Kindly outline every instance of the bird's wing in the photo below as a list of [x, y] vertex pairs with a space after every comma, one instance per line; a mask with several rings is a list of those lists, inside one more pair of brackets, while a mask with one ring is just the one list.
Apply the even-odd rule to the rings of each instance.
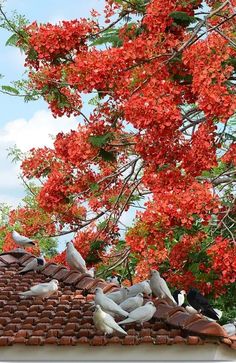
[[88, 271], [87, 270], [85, 261], [82, 257], [80, 253], [74, 248], [74, 249], [70, 251], [67, 255], [67, 260], [68, 264], [84, 272]]
[[30, 271], [35, 269], [35, 267], [36, 269], [38, 265], [37, 262], [37, 258], [35, 258], [27, 264], [19, 273]]
[[135, 298], [131, 297], [124, 301], [119, 305], [122, 309], [126, 310], [135, 309], [137, 305]]
[[41, 283], [43, 284], [39, 284], [31, 287], [30, 290], [32, 292], [38, 294], [45, 293], [49, 291], [50, 291], [50, 287], [49, 283]]
[[163, 278], [160, 278], [160, 288], [163, 293], [168, 297], [176, 304], [176, 302], [172, 295], [166, 282]]
[[201, 310], [209, 309], [213, 309], [209, 302], [202, 294], [198, 292], [196, 295], [195, 301], [196, 300], [197, 300], [201, 308]]
[[132, 311], [129, 315], [130, 318], [136, 321], [139, 320], [145, 319], [149, 312], [150, 312], [150, 308], [147, 306], [144, 306], [140, 307]]
[[113, 318], [113, 317], [108, 314], [106, 314], [106, 316], [104, 318], [104, 323], [109, 327], [117, 331], [126, 335], [128, 334], [117, 324]]
[[101, 299], [103, 308], [107, 311], [110, 311], [115, 313], [120, 314], [123, 316], [128, 316], [128, 313], [124, 310], [112, 300], [105, 296], [102, 296]]

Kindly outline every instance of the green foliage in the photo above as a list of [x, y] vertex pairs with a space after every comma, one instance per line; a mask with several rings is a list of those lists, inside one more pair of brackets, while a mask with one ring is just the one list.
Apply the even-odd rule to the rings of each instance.
[[175, 11], [168, 15], [174, 20], [174, 24], [186, 27], [192, 23], [193, 23], [198, 19], [192, 16], [189, 16], [186, 12], [180, 11]]
[[108, 133], [101, 135], [93, 135], [89, 136], [89, 141], [94, 147], [98, 147], [99, 148], [103, 146], [112, 140], [114, 137], [113, 133], [109, 132]]
[[7, 85], [3, 85], [2, 84], [1, 89], [6, 92], [16, 94], [14, 95], [19, 95], [19, 90], [18, 90], [15, 88]]
[[108, 29], [101, 34], [100, 37], [99, 37], [92, 41], [91, 45], [94, 46], [102, 45], [107, 44], [111, 44], [113, 48], [114, 47], [118, 47], [122, 46], [123, 42], [122, 41], [119, 37], [119, 29], [114, 29], [110, 28], [112, 29]]
[[99, 155], [104, 161], [110, 162], [114, 162], [116, 161], [116, 157], [114, 153], [109, 151], [107, 151], [102, 148], [101, 150], [100, 148]]

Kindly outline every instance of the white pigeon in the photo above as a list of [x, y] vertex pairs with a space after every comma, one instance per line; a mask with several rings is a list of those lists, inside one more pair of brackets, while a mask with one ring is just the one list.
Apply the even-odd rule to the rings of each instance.
[[35, 285], [30, 288], [30, 290], [24, 292], [20, 292], [19, 295], [22, 297], [34, 296], [38, 296], [42, 298], [47, 298], [49, 297], [57, 291], [58, 289], [59, 282], [55, 279], [52, 279], [50, 282], [46, 283], [42, 283]]
[[167, 297], [173, 301], [176, 306], [176, 302], [169, 289], [167, 284], [165, 280], [161, 277], [159, 272], [155, 270], [151, 270], [150, 285], [151, 288], [153, 293], [156, 297], [163, 298], [167, 298]]
[[38, 256], [40, 257], [35, 258], [31, 261], [20, 271], [19, 270], [19, 274], [23, 274], [22, 275], [28, 272], [35, 271], [33, 272], [40, 271], [41, 271], [44, 266], [45, 266], [46, 262], [43, 256], [43, 255]]
[[93, 277], [95, 277], [96, 269], [95, 267], [92, 267], [86, 272], [91, 275], [91, 277], [95, 278]]
[[95, 305], [100, 305], [101, 308], [107, 313], [111, 315], [115, 314], [126, 317], [128, 316], [128, 313], [124, 310], [112, 300], [106, 296], [101, 288], [97, 287], [95, 290], [95, 297], [94, 299]]
[[112, 334], [114, 330], [115, 330], [123, 334], [127, 335], [126, 331], [125, 331], [117, 324], [112, 316], [107, 313], [103, 311], [99, 305], [96, 305], [95, 307], [95, 311], [93, 314], [93, 319], [95, 326], [98, 330], [100, 330], [106, 334]]
[[134, 322], [138, 322], [142, 324], [147, 321], [148, 321], [152, 318], [156, 311], [156, 307], [155, 307], [153, 302], [151, 301], [150, 301], [145, 304], [145, 305], [138, 308], [134, 310], [129, 314], [128, 318], [118, 323], [119, 325], [126, 324]]
[[222, 326], [226, 332], [227, 332], [228, 336], [232, 336], [236, 334], [236, 328], [234, 324], [232, 323], [228, 323], [226, 324], [225, 324]]
[[118, 291], [117, 291], [110, 293], [109, 293], [105, 295], [116, 303], [119, 304], [123, 302], [127, 298], [129, 290], [127, 287], [123, 287]]
[[77, 270], [82, 273], [86, 273], [88, 272], [85, 261], [79, 252], [74, 246], [72, 242], [67, 242], [66, 247], [66, 259], [67, 263], [71, 269]]
[[147, 295], [151, 295], [152, 291], [151, 289], [148, 281], [142, 281], [142, 282], [135, 284], [129, 287], [128, 297], [133, 297], [137, 296], [138, 293], [142, 293]]
[[131, 297], [122, 302], [119, 306], [126, 311], [130, 313], [132, 311], [143, 305], [143, 295], [142, 293], [138, 293], [136, 297]]
[[12, 233], [12, 237], [16, 244], [19, 245], [19, 246], [24, 248], [25, 247], [34, 246], [35, 244], [35, 242], [27, 237], [24, 236], [19, 234], [19, 233], [14, 230]]

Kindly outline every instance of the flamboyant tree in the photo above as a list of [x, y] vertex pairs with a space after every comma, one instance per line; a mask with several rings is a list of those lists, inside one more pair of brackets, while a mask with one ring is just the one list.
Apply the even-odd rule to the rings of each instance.
[[[27, 97], [44, 97], [55, 117], [78, 115], [78, 130], [56, 135], [53, 148], [32, 149], [22, 162], [21, 168], [24, 180], [41, 180], [35, 199], [44, 216], [44, 233], [51, 235], [75, 233], [74, 242], [89, 264], [98, 264], [102, 271], [113, 262], [113, 268], [125, 261], [124, 277], [134, 275], [134, 280], [146, 277], [150, 268], [159, 268], [172, 287], [188, 288], [194, 285], [207, 294], [231, 296], [235, 293], [236, 265], [235, 220], [236, 209], [234, 187], [236, 171], [236, 146], [234, 132], [236, 101], [235, 93], [236, 85], [235, 0], [206, 1], [204, 7], [201, 0], [106, 0], [104, 9], [105, 25], [99, 25], [97, 12], [93, 10], [90, 18], [61, 22], [55, 25], [34, 23], [21, 27], [7, 25], [15, 32], [9, 41], [25, 51], [25, 66], [28, 70], [29, 80], [23, 87]], [[40, 228], [38, 209], [24, 211], [13, 217], [21, 220], [22, 232], [32, 235]], [[127, 228], [124, 241], [120, 237], [120, 227], [125, 225], [124, 212], [137, 208], [132, 227]], [[83, 94], [92, 94], [93, 111], [88, 117], [82, 112]], [[2, 91], [12, 94], [21, 91], [4, 87]], [[32, 213], [31, 227], [27, 226], [28, 213]], [[55, 259], [64, 263], [64, 253]]]

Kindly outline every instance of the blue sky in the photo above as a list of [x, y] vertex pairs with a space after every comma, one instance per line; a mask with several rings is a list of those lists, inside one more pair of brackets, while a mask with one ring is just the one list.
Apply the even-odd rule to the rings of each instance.
[[[18, 177], [20, 172], [19, 165], [13, 164], [7, 156], [8, 152], [7, 149], [15, 145], [24, 151], [26, 151], [33, 147], [49, 146], [53, 144], [51, 135], [55, 135], [61, 131], [68, 131], [77, 127], [79, 119], [73, 117], [69, 119], [65, 117], [57, 119], [53, 118], [46, 103], [42, 100], [28, 103], [26, 103], [20, 98], [8, 96], [0, 94], [0, 198], [0, 203], [5, 203], [15, 206], [19, 204], [24, 194], [24, 190]], [[9, 18], [15, 9], [19, 14], [25, 15], [30, 22], [35, 21], [44, 23], [49, 22], [55, 23], [61, 20], [66, 20], [89, 16], [91, 8], [93, 8], [101, 12], [103, 8], [104, 0], [90, 0], [84, 1], [66, 0], [7, 0], [4, 4], [4, 8]], [[0, 84], [9, 85], [11, 81], [21, 79], [24, 72], [24, 57], [19, 50], [13, 47], [6, 47], [5, 44], [11, 34], [0, 28], [0, 74], [4, 74], [4, 78], [0, 80]], [[91, 109], [85, 102], [89, 99], [86, 96], [83, 110], [87, 115]], [[63, 249], [64, 243], [60, 243], [60, 249]]]
[[[16, 206], [23, 195], [23, 189], [17, 177], [19, 173], [19, 165], [12, 165], [7, 155], [6, 149], [15, 145], [25, 151], [34, 146], [52, 145], [52, 143], [50, 135], [54, 135], [60, 131], [67, 131], [77, 126], [78, 119], [70, 118], [54, 119], [51, 115], [46, 103], [42, 100], [33, 102], [26, 103], [20, 98], [8, 96], [0, 94], [0, 104], [1, 108], [0, 121], [0, 203], [6, 202]], [[55, 23], [64, 19], [68, 20], [76, 18], [89, 16], [91, 8], [101, 11], [105, 0], [90, 0], [84, 1], [66, 0], [7, 0], [3, 6], [9, 18], [14, 10], [21, 14], [25, 15], [30, 22], [34, 21], [41, 22], [51, 22]], [[0, 83], [7, 85], [12, 81], [21, 79], [24, 71], [24, 57], [19, 50], [13, 47], [5, 47], [5, 44], [10, 35], [8, 32], [0, 28], [0, 73], [4, 75], [4, 79], [0, 80]], [[84, 113], [89, 113], [89, 108], [85, 103]]]

